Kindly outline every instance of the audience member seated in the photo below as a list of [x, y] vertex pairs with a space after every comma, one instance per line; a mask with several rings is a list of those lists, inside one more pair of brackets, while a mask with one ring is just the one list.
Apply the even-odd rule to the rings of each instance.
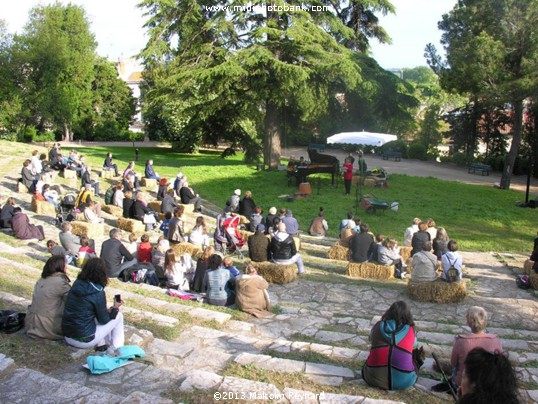
[[167, 193], [168, 189], [168, 182], [166, 178], [161, 178], [159, 181], [158, 189], [157, 194], [157, 199], [158, 201], [162, 201]]
[[373, 251], [376, 246], [373, 236], [369, 232], [369, 226], [366, 224], [360, 224], [360, 232], [356, 233], [352, 236], [350, 241], [351, 259], [352, 262], [360, 263], [367, 262]]
[[437, 257], [440, 261], [442, 256], [448, 251], [448, 243], [449, 239], [446, 230], [442, 227], [437, 228], [437, 237], [433, 241], [432, 246], [433, 244], [433, 252]]
[[258, 275], [256, 269], [252, 263], [248, 263], [245, 268], [245, 274], [242, 274], [236, 277], [236, 304], [239, 309], [256, 317], [261, 318], [272, 315], [269, 297], [268, 292], [267, 294], [268, 283], [265, 279]]
[[281, 222], [278, 226], [278, 231], [272, 236], [270, 244], [270, 254], [272, 261], [278, 264], [287, 265], [294, 263], [297, 265], [299, 275], [302, 275], [305, 271], [301, 255], [297, 252], [295, 242], [292, 235], [287, 232], [285, 223]]
[[[224, 257], [222, 263], [223, 267], [230, 272], [233, 278], [237, 277], [240, 273], [240, 271], [234, 266], [233, 259], [230, 257]], [[235, 287], [235, 284], [232, 285]]]
[[139, 263], [152, 263], [152, 253], [153, 247], [149, 241], [149, 235], [144, 233], [141, 237], [141, 241], [138, 245], [137, 252], [137, 259]]
[[340, 234], [344, 228], [346, 228], [353, 229], [356, 227], [356, 223], [355, 222], [353, 219], [353, 211], [352, 213], [351, 211], [347, 213], [346, 219], [344, 219], [340, 222], [339, 229]]
[[461, 386], [458, 392], [459, 397], [458, 404], [482, 404], [489, 403], [518, 404], [520, 400], [517, 386], [518, 384], [518, 379], [515, 371], [507, 357], [499, 352], [491, 353], [481, 348], [476, 348], [468, 354], [464, 364], [465, 368]]
[[66, 262], [63, 255], [54, 255], [49, 258], [45, 264], [40, 278], [37, 282], [34, 288], [31, 305], [29, 306], [25, 320], [25, 331], [28, 336], [34, 338], [56, 340], [63, 339], [62, 326], [62, 319], [67, 295], [71, 287], [70, 280], [65, 272], [66, 266]]
[[249, 252], [249, 257], [252, 261], [257, 262], [264, 262], [270, 260], [269, 253], [270, 241], [269, 237], [265, 235], [265, 226], [262, 224], [258, 224], [255, 234], [250, 236], [247, 240]]
[[[88, 207], [91, 201], [93, 201], [91, 190], [91, 185], [87, 184], [83, 187], [82, 187], [76, 199], [75, 203], [75, 207], [82, 212]], [[101, 207], [99, 202], [96, 202], [93, 206], [94, 213], [98, 216], [102, 215], [101, 214]]]
[[160, 180], [160, 176], [156, 173], [153, 167], [153, 161], [154, 160], [150, 159], [146, 161], [145, 172], [145, 178], [150, 179], [154, 179], [158, 181]]
[[442, 267], [442, 271], [441, 278], [446, 281], [453, 282], [457, 282], [461, 281], [462, 277], [462, 269], [463, 265], [462, 260], [462, 256], [458, 252], [458, 243], [454, 240], [450, 240], [447, 245], [448, 251], [444, 254], [441, 259]]
[[378, 251], [378, 262], [382, 265], [395, 265], [396, 269], [395, 277], [399, 278], [406, 278], [405, 265], [397, 247], [397, 241], [393, 238], [386, 238], [382, 243]]
[[275, 230], [277, 229], [272, 229], [274, 224], [274, 220], [277, 216], [277, 211], [276, 207], [271, 207], [268, 214], [265, 219], [265, 224], [266, 232], [269, 233], [275, 232], [270, 230]]
[[131, 255], [138, 260], [138, 245], [139, 247], [138, 239], [135, 233], [130, 233], [128, 236], [128, 242], [123, 242], [124, 245]]
[[205, 302], [211, 305], [220, 306], [225, 306], [233, 304], [235, 295], [230, 287], [229, 283], [235, 281], [230, 272], [222, 266], [222, 257], [217, 254], [213, 254], [209, 259], [207, 265], [207, 270], [204, 277], [202, 291], [206, 292]]
[[164, 274], [167, 280], [167, 288], [189, 290], [189, 283], [186, 274], [193, 270], [193, 265], [191, 256], [186, 253], [176, 258], [174, 250], [170, 249], [166, 251], [164, 267], [165, 267]]
[[181, 203], [184, 204], [193, 204], [194, 206], [194, 211], [201, 212], [202, 208], [201, 201], [201, 199], [198, 194], [195, 194], [192, 188], [190, 188], [188, 183], [186, 181], [184, 185], [181, 189], [180, 192]]
[[132, 199], [132, 192], [130, 191], [125, 191], [124, 196], [123, 203], [122, 201], [123, 213], [123, 217], [126, 218], [131, 218], [131, 216], [133, 209], [134, 199]]
[[296, 165], [296, 157], [293, 155], [291, 155], [288, 162], [286, 170], [286, 175], [288, 179], [289, 182], [291, 178], [295, 177]]
[[30, 168], [32, 173], [35, 177], [39, 178], [41, 177], [42, 169], [42, 165], [41, 161], [39, 157], [39, 151], [35, 149], [32, 153], [32, 156], [30, 160], [31, 164]]
[[107, 307], [105, 289], [108, 283], [106, 264], [104, 260], [99, 258], [92, 258], [83, 267], [67, 296], [62, 323], [62, 329], [67, 344], [79, 348], [87, 349], [93, 347], [97, 350], [104, 351], [110, 346], [116, 348], [122, 347], [124, 343], [124, 331], [123, 316], [119, 310], [123, 302], [114, 301], [112, 307]]
[[85, 221], [89, 222], [90, 223], [104, 223], [104, 219], [100, 217], [95, 213], [96, 209], [96, 202], [92, 200], [91, 200], [88, 205], [84, 210], [83, 214], [84, 214]]
[[0, 227], [3, 228], [11, 228], [11, 226], [12, 218], [14, 214], [15, 204], [15, 200], [13, 197], [9, 197], [3, 207], [0, 213]]
[[49, 184], [44, 184], [42, 190], [42, 194], [46, 201], [52, 204], [56, 208], [58, 207], [60, 200], [60, 196], [56, 190], [52, 189], [51, 188]]
[[120, 277], [123, 271], [137, 264], [137, 261], [126, 248], [121, 241], [122, 233], [120, 229], [114, 228], [111, 229], [109, 234], [110, 238], [102, 243], [102, 246], [100, 256], [106, 268], [106, 275], [110, 278]]
[[249, 221], [248, 229], [252, 232], [255, 232], [259, 224], [263, 223], [263, 218], [262, 214], [263, 210], [260, 206], [256, 206], [254, 210], [254, 213], [248, 217]]
[[411, 276], [411, 282], [417, 283], [418, 282], [434, 282], [437, 278], [437, 257], [431, 253], [431, 242], [427, 242], [421, 245], [422, 251], [417, 252], [412, 256], [412, 260], [413, 270]]
[[84, 265], [89, 259], [98, 257], [93, 248], [93, 240], [90, 240], [87, 236], [83, 235], [80, 238], [80, 247], [78, 252], [78, 256], [77, 265], [80, 267], [84, 266]]
[[135, 183], [136, 180], [134, 175], [132, 173], [123, 178], [121, 183], [125, 192], [129, 191], [133, 193], [136, 192], [136, 188]]
[[91, 178], [91, 166], [87, 164], [84, 171], [81, 176], [81, 185], [83, 186], [90, 185], [92, 189], [93, 188], [95, 196], [99, 196], [99, 182], [97, 181], [93, 181]]
[[465, 360], [469, 352], [476, 348], [482, 348], [492, 353], [496, 351], [502, 352], [501, 342], [497, 336], [486, 332], [488, 318], [488, 314], [484, 308], [477, 306], [473, 306], [468, 309], [466, 316], [466, 321], [472, 333], [459, 334], [456, 338], [453, 345], [450, 363], [452, 367], [451, 377], [449, 381], [438, 384], [432, 387], [432, 391], [443, 392], [449, 392], [448, 382], [452, 384], [453, 389], [456, 390], [461, 386]]
[[159, 230], [163, 232], [163, 234], [164, 238], [168, 239], [169, 224], [172, 218], [172, 213], [168, 212], [165, 214], [164, 220], [161, 223]]
[[239, 214], [248, 218], [254, 213], [256, 206], [255, 202], [252, 198], [252, 192], [250, 191], [246, 191], [244, 198], [239, 202], [238, 212]]
[[170, 249], [170, 242], [166, 239], [160, 239], [158, 242], [152, 258], [152, 263], [155, 269], [157, 277], [161, 280], [165, 279], [164, 271], [165, 265], [165, 259], [166, 251]]
[[204, 216], [199, 216], [196, 218], [196, 222], [189, 236], [189, 242], [195, 245], [204, 247], [209, 244], [209, 237], [207, 233], [207, 228], [205, 222]]
[[238, 227], [240, 223], [240, 216], [234, 215], [232, 216], [230, 206], [225, 206], [223, 214], [217, 216], [216, 224], [217, 224], [214, 234], [214, 239], [215, 249], [219, 251], [234, 251], [244, 245], [244, 241], [242, 235], [238, 232]]
[[413, 358], [413, 350], [417, 344], [417, 340], [413, 318], [409, 308], [405, 302], [397, 301], [384, 313], [380, 321], [375, 324], [370, 333], [371, 350], [362, 370], [362, 377], [369, 386], [376, 387], [386, 390], [403, 390], [412, 386], [416, 383], [418, 375], [418, 367]]
[[422, 220], [418, 218], [414, 218], [413, 221], [412, 225], [407, 228], [406, 229], [404, 233], [404, 246], [411, 246], [412, 244], [412, 239], [414, 234], [419, 231], [419, 227], [418, 226], [421, 221]]
[[124, 170], [123, 175], [122, 173], [123, 178], [127, 178], [131, 173], [134, 174], [136, 173], [134, 171], [135, 163], [134, 161], [130, 161], [128, 164], [127, 168]]
[[375, 245], [372, 249], [372, 252], [369, 258], [369, 261], [373, 261], [378, 262], [379, 254], [379, 249], [382, 245], [382, 243], [385, 239], [385, 236], [382, 234], [377, 234], [374, 239], [375, 241]]
[[437, 230], [435, 221], [432, 218], [428, 218], [427, 222], [426, 222], [428, 227], [426, 231], [430, 234], [430, 239], [431, 241], [435, 239], [437, 236]]
[[328, 224], [324, 217], [324, 210], [321, 206], [319, 211], [318, 216], [313, 219], [310, 225], [308, 233], [312, 236], [318, 236], [323, 237], [325, 236], [328, 229]]
[[203, 282], [208, 266], [209, 258], [216, 252], [212, 246], [208, 246], [204, 248], [204, 249], [199, 259], [198, 259], [192, 284], [190, 285], [190, 289], [195, 292], [198, 293], [202, 292]]
[[[123, 185], [121, 183], [116, 185], [112, 200], [112, 205], [117, 206], [123, 208], [123, 203], [125, 196], [123, 189]], [[131, 195], [132, 197], [132, 192]]]
[[148, 207], [143, 194], [144, 193], [138, 192], [136, 196], [135, 200], [131, 208], [131, 216], [133, 219], [138, 220], [146, 224], [146, 230], [152, 230], [154, 226], [157, 222], [158, 218], [157, 214]]
[[231, 212], [238, 212], [239, 208], [239, 206], [241, 191], [240, 189], [235, 189], [233, 195], [228, 199], [230, 210], [231, 208]]
[[37, 180], [32, 172], [30, 167], [31, 161], [28, 159], [23, 162], [23, 167], [21, 171], [22, 181], [21, 179], [22, 182], [26, 187], [30, 193], [35, 193], [36, 189], [35, 188], [35, 184]]
[[431, 247], [431, 235], [427, 232], [428, 226], [425, 222], [420, 222], [418, 225], [419, 230], [413, 234], [411, 242], [412, 250], [411, 255], [413, 255], [420, 251], [423, 251], [423, 245], [429, 242]]
[[299, 225], [297, 219], [294, 218], [291, 209], [286, 209], [285, 216], [286, 217], [281, 218], [281, 221], [286, 225], [287, 233], [291, 235], [291, 236], [295, 236], [298, 233], [299, 229]]
[[184, 206], [180, 205], [174, 209], [174, 217], [170, 220], [168, 230], [168, 239], [171, 244], [177, 244], [181, 243], [185, 241], [184, 228], [184, 224], [182, 218], [184, 211]]
[[44, 230], [41, 225], [37, 225], [31, 224], [29, 219], [27, 215], [23, 213], [21, 207], [15, 207], [13, 211], [13, 215], [11, 223], [11, 226], [15, 237], [22, 240], [37, 239], [40, 241], [45, 239]]
[[69, 264], [76, 260], [75, 259], [72, 255], [68, 253], [66, 249], [59, 245], [53, 240], [48, 240], [46, 244], [47, 248], [47, 250], [52, 256], [56, 255], [64, 257], [66, 264]]
[[114, 174], [117, 178], [119, 175], [117, 164], [113, 163], [112, 157], [112, 153], [108, 152], [110, 153], [107, 153], [103, 166], [104, 169], [114, 170]]
[[174, 181], [173, 187], [175, 192], [176, 192], [177, 197], [180, 197], [180, 191], [181, 189], [184, 185], [186, 181], [186, 177], [181, 173], [182, 172], [178, 173], [175, 180]]
[[75, 235], [71, 232], [72, 226], [70, 222], [66, 221], [61, 224], [61, 230], [59, 234], [59, 239], [62, 246], [69, 253], [74, 257], [78, 257], [78, 253], [81, 246], [79, 237]]
[[59, 143], [54, 143], [49, 152], [48, 157], [50, 163], [50, 167], [54, 170], [61, 170], [65, 168], [65, 166], [61, 161], [61, 156], [60, 151], [61, 147]]
[[177, 202], [175, 198], [175, 193], [173, 189], [169, 189], [164, 196], [162, 200], [161, 207], [161, 212], [165, 214], [168, 213], [173, 213], [174, 209], [178, 206]]

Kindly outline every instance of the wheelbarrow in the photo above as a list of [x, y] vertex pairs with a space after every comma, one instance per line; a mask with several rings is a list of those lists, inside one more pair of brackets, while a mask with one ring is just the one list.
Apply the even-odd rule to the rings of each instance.
[[367, 195], [361, 198], [361, 207], [365, 208], [366, 213], [375, 213], [379, 210], [384, 211], [389, 208], [395, 212], [397, 212], [400, 204], [396, 201], [390, 203], [386, 201], [380, 200], [375, 197], [376, 196]]

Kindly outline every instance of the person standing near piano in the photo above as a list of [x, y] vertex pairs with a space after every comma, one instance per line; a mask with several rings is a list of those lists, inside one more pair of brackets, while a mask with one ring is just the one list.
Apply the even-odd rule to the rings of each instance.
[[363, 152], [364, 151], [360, 150], [358, 152], [358, 163], [360, 175], [362, 180], [364, 180], [365, 177], [367, 172], [367, 165], [363, 156]]
[[350, 195], [351, 191], [351, 187], [353, 175], [353, 165], [348, 156], [345, 160], [345, 162], [342, 169], [343, 173], [345, 189], [345, 195]]

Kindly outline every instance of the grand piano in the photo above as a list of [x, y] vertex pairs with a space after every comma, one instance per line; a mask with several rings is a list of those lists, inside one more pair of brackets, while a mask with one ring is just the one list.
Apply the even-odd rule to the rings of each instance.
[[335, 181], [335, 175], [340, 174], [340, 162], [336, 157], [320, 153], [315, 149], [308, 149], [308, 155], [311, 163], [306, 166], [297, 167], [295, 174], [297, 187], [301, 182], [307, 182], [307, 176], [316, 173], [329, 173], [332, 177], [332, 184], [334, 187]]

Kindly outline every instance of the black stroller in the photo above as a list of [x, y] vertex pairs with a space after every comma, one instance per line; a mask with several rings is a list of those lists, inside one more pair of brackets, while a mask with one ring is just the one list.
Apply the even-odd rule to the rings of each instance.
[[75, 220], [76, 214], [75, 204], [76, 200], [76, 195], [72, 193], [68, 193], [63, 197], [58, 205], [56, 213], [57, 215], [55, 220], [53, 221], [55, 225], [60, 226], [66, 221], [71, 221]]

